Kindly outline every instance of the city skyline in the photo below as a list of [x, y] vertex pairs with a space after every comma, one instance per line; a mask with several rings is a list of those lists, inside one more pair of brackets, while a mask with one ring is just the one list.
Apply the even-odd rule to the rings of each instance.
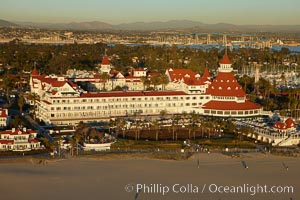
[[297, 19], [300, 17], [300, 15], [297, 9], [300, 5], [300, 1], [294, 0], [281, 1], [279, 0], [266, 0], [240, 1], [230, 0], [224, 1], [220, 0], [202, 1], [189, 0], [185, 1], [176, 0], [172, 1], [165, 0], [161, 1], [155, 0], [142, 2], [137, 0], [119, 1], [115, 0], [105, 1], [90, 0], [84, 1], [76, 0], [72, 1], [64, 0], [55, 0], [51, 1], [37, 0], [18, 1], [16, 0], [3, 0], [1, 4], [0, 13], [0, 19], [17, 22], [61, 23], [91, 21], [100, 21], [112, 24], [139, 22], [167, 21], [172, 20], [190, 20], [213, 24], [222, 22], [241, 25], [252, 24], [263, 25], [267, 24], [272, 25], [293, 25], [300, 24]]

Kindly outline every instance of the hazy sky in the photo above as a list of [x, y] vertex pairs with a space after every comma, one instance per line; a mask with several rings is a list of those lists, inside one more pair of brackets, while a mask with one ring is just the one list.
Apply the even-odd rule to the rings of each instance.
[[0, 19], [12, 21], [54, 22], [69, 22], [74, 21], [78, 22], [85, 21], [101, 21], [113, 24], [142, 21], [164, 21], [176, 19], [183, 19], [199, 21], [206, 23], [216, 23], [223, 22], [237, 24], [300, 24], [300, 0], [0, 0]]

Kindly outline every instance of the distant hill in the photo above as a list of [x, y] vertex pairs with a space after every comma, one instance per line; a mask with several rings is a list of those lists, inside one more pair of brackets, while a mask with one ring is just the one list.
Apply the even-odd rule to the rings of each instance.
[[14, 23], [0, 19], [0, 27], [7, 26], [17, 26], [31, 28], [41, 28], [63, 30], [94, 30], [98, 31], [109, 30], [124, 30], [149, 31], [172, 30], [181, 30], [195, 32], [262, 32], [266, 31], [271, 32], [300, 32], [300, 25], [236, 25], [227, 23], [207, 24], [200, 22], [188, 20], [174, 20], [163, 22], [159, 21], [151, 22], [143, 22], [125, 23], [116, 25], [112, 25], [107, 23], [98, 21], [86, 22], [57, 23], [44, 23], [22, 22], [16, 22]]
[[236, 25], [227, 23], [207, 24], [200, 22], [185, 20], [172, 20], [174, 21], [160, 22], [141, 22], [122, 24], [112, 26], [116, 29], [123, 30], [140, 30], [144, 31], [155, 30], [171, 30], [169, 29], [178, 30], [187, 30], [195, 32], [195, 31], [204, 32], [260, 32], [264, 31], [275, 32], [289, 32], [287, 31], [296, 32], [300, 32], [300, 25]]
[[50, 29], [67, 30], [105, 30], [112, 29], [113, 27], [113, 26], [107, 23], [97, 21], [94, 21], [90, 22], [80, 22], [62, 23], [41, 23], [23, 22], [17, 22], [24, 27], [44, 28]]
[[51, 28], [67, 29], [72, 30], [103, 30], [112, 29], [113, 27], [113, 26], [107, 23], [97, 21], [94, 21], [90, 22], [78, 22], [80, 23], [74, 22], [63, 24], [55, 24], [51, 25]]
[[195, 21], [183, 20], [170, 20], [172, 21], [162, 22], [159, 21], [155, 22], [143, 22], [127, 23], [116, 25], [114, 27], [115, 29], [124, 30], [158, 30], [177, 29], [183, 29], [200, 26], [204, 25], [203, 23]]
[[0, 27], [10, 27], [15, 26], [13, 27], [19, 26], [17, 24], [4, 20], [0, 19]]

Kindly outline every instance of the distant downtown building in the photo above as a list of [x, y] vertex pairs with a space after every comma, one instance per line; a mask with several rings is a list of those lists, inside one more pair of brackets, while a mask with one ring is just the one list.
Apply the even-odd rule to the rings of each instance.
[[[37, 93], [41, 99], [37, 103], [37, 117], [48, 124], [76, 124], [81, 121], [86, 122], [100, 121], [118, 117], [132, 116], [136, 114], [142, 116], [158, 116], [163, 109], [168, 114], [193, 113], [197, 113], [202, 115], [224, 117], [252, 117], [259, 116], [262, 111], [262, 107], [247, 100], [245, 93], [233, 75], [232, 70], [231, 63], [227, 55], [224, 55], [219, 67], [218, 74], [214, 79], [211, 79], [208, 69], [205, 70], [202, 76], [190, 70], [182, 69], [167, 69], [166, 74], [170, 81], [166, 88], [166, 91], [136, 91], [104, 92], [86, 92], [79, 87], [72, 81], [64, 77], [53, 77], [45, 75], [39, 75], [36, 69], [32, 71], [30, 83], [31, 91]], [[105, 70], [110, 68], [107, 58], [104, 58]], [[132, 77], [141, 82], [141, 77]], [[122, 80], [125, 77], [121, 76]], [[119, 82], [116, 79], [115, 83]]]

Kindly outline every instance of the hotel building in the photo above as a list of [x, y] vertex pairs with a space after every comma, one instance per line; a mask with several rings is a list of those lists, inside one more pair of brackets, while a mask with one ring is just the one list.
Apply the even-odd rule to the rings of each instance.
[[[141, 116], [158, 116], [163, 109], [169, 114], [173, 114], [185, 112], [190, 113], [194, 112], [203, 115], [225, 117], [252, 117], [260, 115], [262, 110], [261, 106], [248, 101], [245, 93], [233, 75], [230, 61], [226, 54], [221, 61], [218, 75], [213, 79], [211, 79], [208, 69], [205, 70], [202, 76], [189, 70], [181, 69], [168, 69], [166, 72], [170, 82], [166, 88], [166, 91], [141, 91], [99, 92], [86, 92], [79, 87], [72, 81], [64, 77], [52, 77], [45, 75], [39, 75], [35, 68], [32, 72], [30, 83], [31, 87], [31, 92], [35, 92], [41, 97], [37, 104], [37, 117], [48, 124], [76, 124], [81, 121], [86, 122], [100, 121], [118, 117], [132, 116], [137, 114]], [[108, 61], [103, 62], [108, 66]]]
[[40, 149], [41, 147], [40, 143], [41, 142], [36, 139], [37, 133], [34, 131], [30, 129], [22, 128], [24, 129], [17, 129], [13, 128], [10, 130], [6, 130], [0, 133], [0, 150], [22, 151], [29, 151], [33, 149]]

